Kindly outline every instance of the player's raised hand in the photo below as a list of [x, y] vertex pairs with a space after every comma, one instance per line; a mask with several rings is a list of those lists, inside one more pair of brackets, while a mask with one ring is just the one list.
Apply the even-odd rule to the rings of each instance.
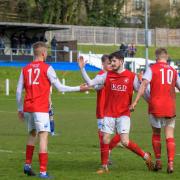
[[83, 56], [79, 56], [77, 60], [78, 64], [81, 70], [83, 67], [84, 69], [85, 63]]
[[22, 121], [24, 118], [24, 113], [22, 111], [18, 111], [18, 118]]
[[138, 104], [135, 102], [133, 102], [130, 106], [129, 108], [132, 113], [135, 109], [135, 106]]
[[86, 84], [81, 84], [80, 87], [80, 91], [87, 91], [91, 89], [91, 87], [90, 87], [85, 83]]

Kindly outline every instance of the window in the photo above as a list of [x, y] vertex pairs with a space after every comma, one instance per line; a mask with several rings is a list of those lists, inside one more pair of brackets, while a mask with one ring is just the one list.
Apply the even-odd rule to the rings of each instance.
[[174, 7], [177, 3], [177, 0], [172, 0], [172, 4]]
[[144, 9], [144, 0], [135, 0], [135, 8], [136, 10], [140, 10]]

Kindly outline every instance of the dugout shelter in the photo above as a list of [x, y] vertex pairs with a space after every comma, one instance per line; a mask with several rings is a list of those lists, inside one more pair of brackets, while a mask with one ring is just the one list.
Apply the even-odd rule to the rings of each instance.
[[[61, 25], [45, 24], [27, 23], [8, 22], [0, 22], [0, 34], [2, 34], [2, 37], [5, 45], [4, 54], [1, 54], [0, 56], [0, 60], [10, 61], [11, 60], [20, 61], [24, 60], [29, 61], [33, 59], [32, 55], [16, 54], [12, 54], [12, 52], [11, 48], [12, 44], [11, 39], [15, 33], [18, 38], [21, 34], [25, 34], [28, 38], [33, 39], [34, 37], [38, 39], [37, 41], [40, 40], [49, 41], [53, 38], [51, 37], [46, 38], [45, 36], [46, 32], [51, 31], [62, 30], [69, 29], [69, 27], [65, 25]], [[51, 35], [51, 33], [48, 33], [48, 35]]]

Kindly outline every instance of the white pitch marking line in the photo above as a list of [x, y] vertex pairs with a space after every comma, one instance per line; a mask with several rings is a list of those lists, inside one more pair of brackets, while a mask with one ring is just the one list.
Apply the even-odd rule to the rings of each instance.
[[0, 149], [0, 152], [7, 153], [12, 153], [14, 152], [10, 150], [6, 150]]
[[[0, 149], [0, 153], [6, 153], [10, 154], [14, 153], [18, 154], [17, 153], [25, 154], [24, 150], [23, 152], [18, 151], [14, 151], [5, 149]], [[57, 155], [62, 154], [65, 152], [60, 153], [58, 152], [54, 152], [48, 151], [49, 154], [54, 154]], [[67, 151], [66, 153], [70, 155], [74, 153]], [[99, 153], [97, 152], [93, 152], [93, 154]], [[81, 152], [80, 152], [81, 154], [83, 153]], [[76, 151], [75, 154], [77, 153]]]
[[13, 111], [15, 112], [11, 111], [4, 111], [0, 110], [0, 113], [11, 113], [15, 114], [13, 113], [17, 114], [17, 112]]

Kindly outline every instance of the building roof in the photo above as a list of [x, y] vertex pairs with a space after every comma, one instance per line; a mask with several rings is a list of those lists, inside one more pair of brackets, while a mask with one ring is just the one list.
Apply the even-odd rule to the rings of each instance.
[[44, 24], [28, 23], [24, 23], [8, 22], [0, 22], [0, 30], [13, 30], [17, 31], [17, 30], [21, 31], [34, 30], [49, 31], [54, 30], [62, 30], [69, 29], [69, 26], [67, 25], [58, 25], [48, 24]]

